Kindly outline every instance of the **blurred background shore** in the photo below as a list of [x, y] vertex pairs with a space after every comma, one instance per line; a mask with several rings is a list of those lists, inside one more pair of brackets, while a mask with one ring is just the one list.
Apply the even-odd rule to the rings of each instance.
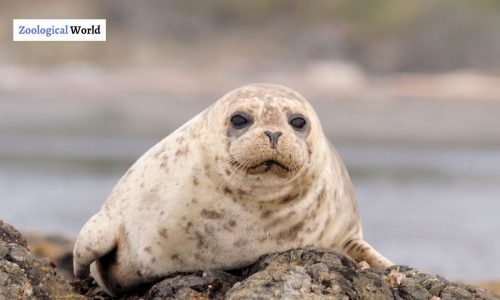
[[[22, 1], [3, 1], [0, 6], [0, 218], [23, 230], [62, 234], [74, 238], [85, 221], [97, 210], [120, 177], [137, 158], [158, 141], [233, 88], [253, 82], [268, 82], [286, 85], [302, 93], [316, 108], [326, 133], [339, 150], [349, 169], [357, 192], [366, 239], [393, 261], [458, 280], [473, 282], [500, 279], [500, 220], [500, 33], [500, 2], [491, 0], [471, 1], [297, 1], [153, 1], [140, 5], [133, 1], [51, 1], [42, 2]], [[100, 43], [13, 43], [11, 34], [13, 18], [107, 18], [108, 41]]]

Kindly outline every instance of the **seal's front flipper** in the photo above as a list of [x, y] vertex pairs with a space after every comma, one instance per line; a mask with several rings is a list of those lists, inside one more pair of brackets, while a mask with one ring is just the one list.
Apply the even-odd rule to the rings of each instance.
[[73, 261], [74, 273], [76, 277], [82, 279], [88, 277], [90, 264], [100, 258], [112, 251], [116, 247], [117, 241], [117, 234], [118, 228], [110, 217], [105, 211], [102, 211], [90, 218], [79, 233], [73, 252]]
[[362, 261], [366, 261], [371, 267], [378, 268], [386, 268], [394, 264], [377, 251], [370, 245], [365, 241], [361, 239], [353, 239], [346, 242], [343, 247], [343, 251], [352, 258], [358, 262]]

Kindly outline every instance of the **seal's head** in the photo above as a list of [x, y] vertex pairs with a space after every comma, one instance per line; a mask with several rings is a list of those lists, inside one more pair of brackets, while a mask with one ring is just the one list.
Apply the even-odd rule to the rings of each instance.
[[260, 188], [271, 187], [291, 182], [307, 170], [313, 156], [318, 134], [322, 134], [318, 119], [314, 111], [306, 100], [295, 91], [281, 86], [265, 84], [254, 84], [237, 89], [229, 93], [216, 103], [211, 112], [216, 118], [209, 116], [209, 123], [218, 129], [219, 136], [226, 148], [224, 153], [218, 153], [224, 157], [218, 164], [218, 169], [223, 170], [222, 174], [234, 185], [243, 186], [250, 188]]

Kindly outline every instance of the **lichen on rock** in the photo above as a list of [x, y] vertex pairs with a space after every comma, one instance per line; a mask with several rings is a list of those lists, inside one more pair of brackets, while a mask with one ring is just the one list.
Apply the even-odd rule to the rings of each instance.
[[240, 299], [273, 297], [279, 299], [430, 299], [434, 297], [438, 299], [499, 299], [487, 291], [462, 284], [450, 282], [439, 276], [422, 273], [412, 268], [401, 266], [394, 266], [385, 270], [361, 268], [351, 260], [339, 253], [310, 250], [292, 250], [282, 253], [274, 254], [261, 258], [251, 269], [255, 270], [252, 275], [234, 286], [227, 294], [227, 299]]
[[28, 250], [26, 241], [16, 229], [0, 220], [0, 299], [86, 299], [84, 297], [75, 293], [67, 281], [57, 274], [55, 269], [48, 259], [36, 257]]

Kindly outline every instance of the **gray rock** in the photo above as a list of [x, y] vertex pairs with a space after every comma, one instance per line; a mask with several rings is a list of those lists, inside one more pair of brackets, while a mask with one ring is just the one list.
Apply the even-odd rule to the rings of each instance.
[[146, 300], [175, 299], [223, 299], [228, 290], [240, 279], [236, 276], [222, 271], [207, 271], [205, 272], [199, 272], [195, 274], [181, 275], [166, 279], [152, 286], [146, 294], [144, 298]]
[[20, 246], [27, 247], [27, 243], [25, 238], [12, 226], [0, 220], [0, 241], [7, 243], [12, 243], [20, 245]]
[[[362, 264], [358, 264], [342, 254], [308, 249], [297, 249], [261, 257], [256, 263], [245, 268], [229, 271], [203, 271], [186, 274], [175, 274], [154, 284], [145, 286], [119, 298], [124, 300], [195, 299], [363, 299], [429, 299], [433, 300], [462, 299], [500, 299], [485, 290], [467, 285], [451, 282], [437, 275], [427, 274], [406, 266], [394, 266], [384, 270], [368, 268]], [[73, 288], [60, 276], [56, 274], [54, 266], [46, 259], [38, 258], [27, 249], [26, 242], [22, 235], [11, 226], [0, 221], [0, 299], [112, 299], [91, 278], [71, 283]]]
[[48, 259], [39, 258], [31, 254], [26, 245], [26, 241], [19, 232], [9, 225], [0, 220], [0, 299], [85, 299], [83, 296], [76, 294], [66, 280], [57, 274], [55, 269]]
[[[368, 268], [364, 269], [347, 257], [337, 253], [312, 250], [291, 250], [286, 252], [274, 254], [263, 257], [252, 266], [237, 271], [235, 275], [220, 271], [209, 276], [192, 274], [180, 275], [165, 280], [153, 286], [143, 299], [228, 299], [232, 300], [243, 299], [426, 299], [500, 299], [487, 291], [464, 284], [450, 282], [440, 276], [422, 273], [415, 269], [403, 266], [395, 266], [384, 270], [372, 269]], [[214, 292], [214, 285], [215, 281], [222, 288]]]

